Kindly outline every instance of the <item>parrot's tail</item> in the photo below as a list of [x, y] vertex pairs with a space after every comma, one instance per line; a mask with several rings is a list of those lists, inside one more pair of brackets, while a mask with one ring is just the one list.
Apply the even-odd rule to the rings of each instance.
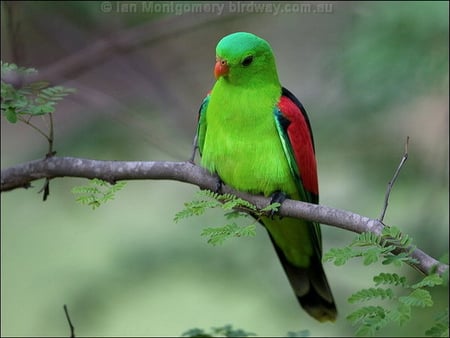
[[321, 261], [317, 255], [312, 255], [309, 268], [301, 268], [294, 265], [288, 261], [282, 251], [270, 236], [282, 265], [300, 304], [307, 313], [320, 322], [330, 321], [335, 322], [337, 315], [337, 311], [333, 296], [326, 277]]

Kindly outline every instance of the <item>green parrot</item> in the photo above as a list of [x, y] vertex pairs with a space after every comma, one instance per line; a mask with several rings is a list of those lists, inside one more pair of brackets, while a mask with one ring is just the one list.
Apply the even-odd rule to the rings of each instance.
[[[238, 32], [226, 36], [220, 40], [216, 48], [216, 62], [214, 71], [216, 83], [200, 107], [196, 141], [201, 157], [201, 166], [219, 177], [220, 181], [238, 190], [272, 197], [273, 202], [281, 202], [288, 197], [294, 199], [318, 204], [318, 181], [313, 137], [306, 111], [297, 98], [280, 84], [276, 68], [275, 59], [271, 48], [267, 41], [253, 34], [245, 32]], [[267, 230], [283, 267], [299, 302], [309, 315], [321, 322], [335, 321], [337, 314], [335, 303], [321, 263], [322, 254], [321, 233], [318, 223], [273, 215], [275, 216], [262, 218], [261, 222]]]

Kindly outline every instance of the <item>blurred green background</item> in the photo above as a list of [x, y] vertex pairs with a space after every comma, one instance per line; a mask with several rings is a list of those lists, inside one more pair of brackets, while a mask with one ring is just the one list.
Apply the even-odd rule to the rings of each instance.
[[[1, 60], [39, 69], [53, 83], [78, 89], [58, 106], [55, 116], [57, 155], [103, 159], [130, 160], [186, 160], [190, 154], [199, 104], [212, 86], [216, 44], [221, 37], [235, 31], [250, 31], [268, 40], [275, 51], [281, 82], [301, 100], [310, 116], [316, 144], [322, 204], [376, 218], [380, 214], [386, 187], [402, 156], [406, 137], [410, 135], [409, 158], [392, 192], [385, 223], [398, 226], [413, 237], [420, 248], [438, 259], [448, 251], [449, 220], [448, 171], [448, 2], [328, 2], [324, 7], [315, 2], [301, 8], [297, 2], [280, 3], [280, 13], [257, 13], [255, 7], [237, 8], [223, 1], [223, 12], [213, 11], [206, 1], [198, 14], [193, 3], [167, 2], [171, 7], [162, 7], [156, 2], [2, 2]], [[195, 186], [167, 181], [131, 181], [115, 200], [94, 211], [76, 203], [70, 189], [87, 181], [69, 178], [52, 180], [49, 200], [43, 203], [38, 192], [42, 182], [33, 183], [34, 188], [1, 194], [1, 336], [69, 336], [69, 330], [62, 306], [67, 303], [78, 336], [177, 336], [194, 327], [207, 328], [228, 324], [265, 336], [284, 335], [288, 332], [309, 329], [312, 336], [349, 336], [355, 331], [344, 318], [354, 307], [345, 302], [353, 291], [371, 284], [371, 277], [384, 268], [364, 267], [357, 261], [338, 268], [330, 264], [324, 264], [341, 314], [335, 324], [317, 324], [299, 307], [265, 232], [260, 227], [256, 238], [231, 241], [219, 247], [210, 247], [200, 235], [202, 227], [224, 224], [220, 212], [174, 224], [173, 217], [198, 190]], [[45, 156], [46, 141], [26, 125], [11, 125], [1, 117], [1, 168]], [[420, 336], [430, 325], [433, 312], [428, 309], [420, 313], [421, 321], [412, 321], [404, 327], [388, 326], [379, 335]], [[347, 245], [355, 235], [323, 225], [324, 249]], [[448, 290], [444, 287], [434, 292], [438, 310], [448, 305]], [[407, 266], [400, 271], [415, 281], [421, 276]], [[85, 57], [83, 65], [68, 69], [71, 60]], [[101, 53], [102, 42], [111, 48]]]

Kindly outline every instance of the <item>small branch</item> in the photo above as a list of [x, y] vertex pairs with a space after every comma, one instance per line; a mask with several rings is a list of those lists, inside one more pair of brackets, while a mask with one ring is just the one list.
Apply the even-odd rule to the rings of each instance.
[[75, 338], [75, 329], [71, 321], [68, 311], [67, 305], [64, 304], [63, 308], [70, 328], [70, 338]]
[[[58, 177], [67, 177], [98, 178], [113, 183], [122, 180], [143, 180], [147, 179], [168, 180], [173, 180], [196, 185], [202, 189], [216, 190], [217, 186], [217, 177], [209, 173], [204, 169], [189, 162], [104, 161], [65, 157], [50, 157], [43, 159], [29, 162], [2, 170], [1, 175], [1, 192], [23, 187], [28, 188], [31, 182], [43, 178], [50, 179]], [[333, 226], [353, 232], [360, 233], [369, 231], [380, 235], [384, 225], [381, 221], [362, 216], [348, 211], [331, 208], [323, 205], [319, 205], [286, 199], [281, 206], [279, 212], [280, 216], [297, 218]], [[440, 274], [448, 270], [448, 265], [441, 263], [417, 248], [410, 256], [416, 259], [419, 263], [412, 265], [418, 270], [425, 274], [429, 274], [435, 271]], [[260, 209], [264, 208], [271, 203], [271, 199], [260, 195], [253, 195], [235, 190], [228, 186], [222, 185], [222, 193], [231, 193], [255, 205]]]
[[48, 114], [49, 120], [49, 134], [47, 139], [49, 144], [49, 148], [47, 156], [52, 156], [53, 152], [54, 134], [54, 133], [53, 114], [51, 113]]
[[405, 147], [405, 151], [399, 165], [396, 170], [392, 179], [389, 181], [387, 189], [385, 194], [384, 205], [380, 217], [377, 219], [381, 222], [383, 222], [384, 218], [388, 205], [388, 203], [391, 191], [400, 172], [408, 157], [408, 149], [409, 137], [408, 135], [406, 140]]
[[18, 120], [26, 124], [35, 130], [44, 137], [45, 137], [48, 142], [50, 142], [49, 136], [43, 131], [38, 127], [30, 122], [32, 117], [30, 114], [30, 117], [27, 119], [24, 118], [20, 116], [18, 116]]
[[30, 75], [24, 78], [13, 73], [5, 76], [3, 80], [17, 88], [25, 84], [45, 80], [51, 83], [58, 82], [65, 78], [72, 78], [80, 75], [86, 71], [93, 68], [97, 65], [102, 64], [106, 59], [110, 59], [112, 55], [127, 53], [154, 42], [164, 40], [174, 36], [178, 36], [184, 32], [199, 29], [212, 23], [227, 20], [237, 16], [237, 13], [225, 12], [220, 16], [199, 15], [198, 13], [187, 14], [180, 16], [169, 16], [121, 31], [112, 33], [112, 35], [90, 43], [84, 48], [49, 65], [37, 74]]

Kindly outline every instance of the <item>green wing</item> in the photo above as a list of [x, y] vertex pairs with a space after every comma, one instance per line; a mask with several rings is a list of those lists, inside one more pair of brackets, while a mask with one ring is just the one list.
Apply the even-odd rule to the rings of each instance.
[[199, 110], [198, 123], [197, 129], [195, 146], [199, 149], [200, 155], [202, 154], [205, 140], [207, 126], [206, 119], [206, 114], [207, 108], [210, 98], [210, 94], [208, 94], [203, 101], [201, 105]]

